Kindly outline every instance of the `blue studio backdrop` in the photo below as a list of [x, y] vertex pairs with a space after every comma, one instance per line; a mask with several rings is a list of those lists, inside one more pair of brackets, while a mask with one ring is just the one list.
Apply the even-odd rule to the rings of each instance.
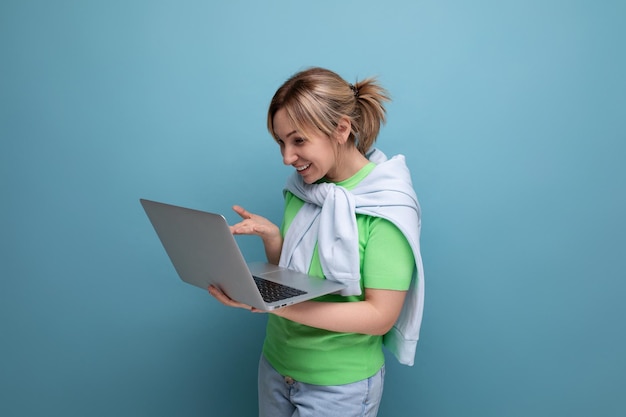
[[[265, 127], [266, 108], [275, 89], [292, 73], [313, 65], [331, 68], [350, 81], [375, 75], [394, 97], [377, 145], [388, 154], [405, 154], [423, 210], [422, 248], [426, 272], [426, 307], [415, 367], [400, 366], [389, 356], [382, 416], [477, 417], [626, 416], [625, 240], [626, 63], [624, 46], [626, 5], [623, 1], [453, 1], [192, 1], [80, 1], [2, 0], [0, 8], [0, 416], [252, 416], [256, 414], [256, 368], [264, 333], [265, 315], [224, 308], [203, 291], [180, 282], [138, 202], [141, 197], [224, 213], [231, 223], [238, 218], [229, 208], [236, 203], [280, 223], [284, 180], [289, 173]], [[260, 240], [243, 236], [238, 240], [248, 260], [264, 259]]]

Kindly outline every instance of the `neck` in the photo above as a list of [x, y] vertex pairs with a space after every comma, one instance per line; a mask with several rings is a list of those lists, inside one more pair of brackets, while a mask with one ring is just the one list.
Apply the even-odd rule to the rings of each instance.
[[338, 182], [343, 181], [351, 177], [369, 163], [368, 159], [358, 151], [358, 150], [354, 145], [350, 144], [349, 146], [343, 147], [338, 149], [336, 165], [335, 170], [331, 173], [327, 174], [326, 179], [333, 182]]

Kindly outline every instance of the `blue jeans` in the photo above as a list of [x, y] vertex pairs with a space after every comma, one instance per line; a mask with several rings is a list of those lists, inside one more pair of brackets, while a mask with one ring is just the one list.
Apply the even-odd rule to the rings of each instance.
[[325, 386], [308, 384], [296, 381], [287, 376], [280, 375], [269, 363], [261, 354], [258, 377], [259, 417], [376, 417], [383, 391], [385, 369], [384, 365], [376, 374], [369, 378], [349, 384], [332, 386]]

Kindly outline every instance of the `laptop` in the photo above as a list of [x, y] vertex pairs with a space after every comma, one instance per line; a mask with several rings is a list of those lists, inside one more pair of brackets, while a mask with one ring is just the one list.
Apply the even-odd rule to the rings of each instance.
[[268, 311], [339, 291], [344, 288], [342, 284], [264, 262], [246, 263], [224, 216], [214, 213], [206, 212], [144, 199], [139, 199], [162, 244], [180, 278], [184, 282], [207, 290], [210, 285], [216, 286], [232, 299], [259, 309]]

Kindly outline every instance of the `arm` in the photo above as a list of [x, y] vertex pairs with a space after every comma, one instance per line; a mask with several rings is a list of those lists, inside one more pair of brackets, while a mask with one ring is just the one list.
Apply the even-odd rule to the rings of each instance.
[[[272, 313], [293, 321], [310, 326], [338, 332], [351, 332], [378, 335], [386, 334], [397, 320], [402, 309], [407, 290], [409, 288], [415, 262], [411, 248], [401, 231], [390, 222], [381, 218], [361, 218], [369, 224], [369, 234], [363, 257], [362, 277], [365, 287], [363, 301], [347, 302], [318, 302], [312, 301], [285, 307]], [[323, 274], [321, 264], [316, 264], [314, 259], [311, 269], [314, 275]]]
[[238, 206], [233, 206], [233, 210], [239, 214], [244, 220], [230, 227], [232, 234], [250, 234], [257, 235], [262, 238], [268, 262], [274, 264], [278, 264], [282, 248], [283, 240], [282, 236], [278, 227], [263, 217], [249, 212], [242, 207]]
[[383, 335], [389, 331], [398, 318], [406, 295], [406, 291], [374, 289], [365, 289], [365, 301], [341, 303], [309, 301], [285, 307], [271, 312], [281, 317], [309, 326], [337, 332], [347, 332], [377, 335]]
[[[406, 295], [406, 291], [371, 289], [365, 289], [365, 301], [351, 302], [323, 302], [309, 301], [296, 304], [271, 311], [272, 314], [309, 326], [337, 332], [346, 332], [376, 335], [384, 335], [389, 331], [398, 318]], [[264, 312], [232, 300], [216, 287], [211, 286], [208, 292], [225, 305], [250, 310], [254, 312]]]

